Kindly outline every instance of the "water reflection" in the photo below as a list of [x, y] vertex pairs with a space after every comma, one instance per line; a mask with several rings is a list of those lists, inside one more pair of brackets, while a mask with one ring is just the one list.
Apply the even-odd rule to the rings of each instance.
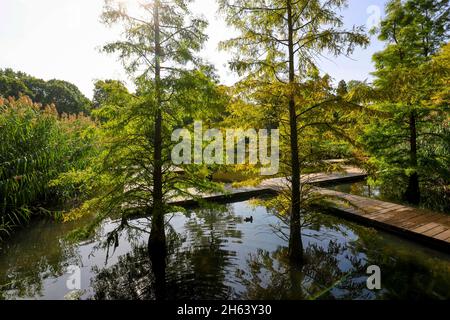
[[[411, 245], [406, 242], [396, 243], [396, 238], [381, 235], [373, 230], [344, 222], [336, 218], [320, 215], [315, 219], [316, 223], [306, 230], [304, 236], [305, 248], [303, 265], [292, 265], [289, 261], [286, 241], [276, 236], [269, 227], [274, 217], [268, 214], [263, 207], [252, 208], [248, 203], [230, 205], [224, 211], [198, 210], [186, 219], [178, 215], [173, 222], [179, 233], [169, 233], [169, 252], [164, 272], [160, 272], [162, 264], [158, 263], [157, 268], [144, 249], [133, 251], [118, 265], [100, 271], [94, 282], [95, 299], [115, 298], [126, 299], [155, 299], [159, 281], [164, 280], [164, 297], [170, 299], [387, 299], [448, 298], [450, 293], [450, 265], [447, 257], [433, 258], [436, 253], [416, 248], [415, 255], [411, 252]], [[371, 291], [366, 288], [366, 267], [373, 264], [379, 265], [383, 273], [383, 291]], [[243, 224], [243, 218], [251, 211], [256, 218], [253, 224]], [[145, 271], [131, 272], [138, 277], [131, 277], [127, 270], [133, 270], [137, 260], [140, 268], [145, 265]], [[122, 279], [124, 283], [117, 288], [117, 280], [111, 285], [111, 279]], [[130, 295], [123, 287], [134, 288]]]
[[[289, 263], [287, 243], [271, 226], [277, 226], [279, 220], [262, 205], [253, 205], [247, 201], [209, 209], [191, 211], [186, 214], [176, 214], [167, 217], [166, 231], [167, 251], [165, 255], [156, 254], [148, 247], [149, 239], [148, 228], [150, 222], [146, 219], [129, 222], [130, 226], [119, 235], [119, 245], [114, 252], [110, 251], [108, 258], [104, 240], [106, 234], [117, 227], [118, 222], [105, 222], [94, 240], [77, 244], [65, 243], [62, 238], [72, 227], [68, 225], [50, 224], [40, 228], [31, 228], [2, 248], [0, 259], [0, 297], [4, 299], [19, 298], [52, 298], [63, 299], [67, 293], [65, 267], [71, 263], [82, 267], [82, 299], [309, 299], [414, 299], [423, 298], [450, 299], [450, 263], [449, 257], [385, 234], [320, 213], [312, 214], [312, 223], [303, 227], [304, 263], [295, 267]], [[382, 291], [371, 291], [366, 288], [366, 268], [370, 265], [379, 265], [382, 271]], [[253, 216], [253, 221], [244, 221], [249, 216]]]
[[382, 290], [374, 292], [374, 298], [381, 299], [417, 300], [428, 299], [450, 299], [450, 261], [448, 256], [428, 250], [418, 250], [411, 247], [407, 241], [400, 241], [394, 236], [386, 235], [382, 238], [374, 232], [359, 232], [359, 241], [353, 242], [349, 248], [353, 252], [364, 252], [366, 265], [378, 265], [382, 271]]
[[[167, 257], [153, 253], [143, 246], [135, 248], [129, 253], [119, 259], [119, 263], [109, 268], [97, 269], [98, 276], [93, 280], [94, 299], [166, 299], [201, 299], [205, 298], [216, 299], [226, 299], [232, 296], [230, 288], [226, 280], [227, 276], [231, 269], [236, 251], [228, 249], [228, 243], [242, 239], [242, 232], [237, 229], [237, 225], [242, 222], [242, 217], [236, 217], [230, 207], [224, 207], [192, 212], [186, 216], [176, 214], [170, 221], [175, 227], [166, 229], [168, 241], [167, 245], [168, 251]], [[112, 284], [111, 279], [116, 279]], [[140, 284], [146, 284], [143, 288]], [[181, 231], [176, 233], [175, 229]]]
[[0, 299], [5, 299], [17, 297], [22, 297], [43, 296], [45, 287], [47, 280], [54, 279], [63, 276], [68, 265], [76, 265], [80, 263], [81, 259], [75, 247], [65, 245], [60, 239], [66, 234], [76, 227], [74, 224], [52, 224], [48, 221], [43, 220], [39, 221], [33, 221], [29, 227], [16, 233], [11, 240], [3, 244], [0, 248]]
[[367, 197], [380, 200], [389, 201], [394, 201], [399, 199], [396, 194], [391, 193], [386, 190], [379, 187], [374, 187], [368, 184], [365, 180], [348, 183], [345, 183], [326, 185], [327, 188], [341, 192], [346, 193]]
[[[243, 298], [254, 300], [280, 299], [289, 300], [309, 299], [313, 300], [320, 299], [332, 299], [336, 298], [345, 299], [356, 298], [352, 293], [357, 293], [358, 298], [370, 298], [365, 289], [365, 282], [354, 276], [362, 273], [362, 263], [352, 257], [346, 257], [355, 262], [351, 270], [341, 269], [341, 262], [337, 257], [346, 250], [343, 246], [331, 240], [327, 249], [317, 245], [311, 245], [304, 252], [304, 264], [300, 266], [292, 266], [287, 259], [287, 253], [284, 248], [271, 253], [267, 251], [261, 250], [249, 257], [247, 271], [240, 271], [238, 275], [246, 286], [246, 292]], [[351, 282], [346, 280], [352, 278]]]

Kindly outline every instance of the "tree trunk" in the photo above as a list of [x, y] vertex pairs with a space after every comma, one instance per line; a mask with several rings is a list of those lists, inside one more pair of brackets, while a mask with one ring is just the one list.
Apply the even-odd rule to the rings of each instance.
[[417, 138], [416, 117], [414, 112], [411, 112], [409, 121], [410, 141], [410, 166], [416, 170], [414, 173], [409, 176], [408, 181], [408, 186], [404, 196], [407, 201], [412, 204], [420, 204], [420, 198], [419, 177], [417, 171], [418, 162], [417, 157]]
[[157, 248], [151, 243], [151, 239], [149, 239], [148, 249], [149, 253], [149, 257], [151, 262], [151, 269], [154, 276], [154, 280], [153, 287], [155, 295], [156, 300], [167, 300], [166, 291], [166, 261], [167, 253], [165, 248]]
[[288, 30], [289, 64], [289, 81], [290, 87], [289, 106], [290, 128], [290, 138], [292, 181], [291, 207], [290, 226], [289, 253], [289, 258], [292, 263], [301, 263], [303, 256], [303, 247], [301, 237], [300, 210], [300, 202], [301, 198], [300, 189], [300, 167], [298, 146], [297, 125], [297, 117], [295, 109], [295, 95], [292, 87], [295, 81], [295, 66], [294, 57], [293, 26], [291, 0], [287, 0]]
[[303, 269], [303, 265], [297, 264], [295, 265], [290, 267], [289, 270], [290, 290], [289, 295], [289, 299], [303, 299], [307, 298], [305, 294], [303, 289], [305, 274], [302, 269]]
[[163, 198], [162, 185], [162, 135], [161, 86], [161, 75], [160, 58], [161, 52], [160, 33], [159, 10], [160, 2], [159, 0], [155, 0], [154, 5], [154, 18], [155, 40], [155, 85], [156, 105], [154, 131], [153, 144], [154, 144], [153, 175], [153, 192], [152, 215], [152, 225], [150, 237], [149, 246], [153, 248], [157, 251], [161, 251], [166, 246], [164, 224]]

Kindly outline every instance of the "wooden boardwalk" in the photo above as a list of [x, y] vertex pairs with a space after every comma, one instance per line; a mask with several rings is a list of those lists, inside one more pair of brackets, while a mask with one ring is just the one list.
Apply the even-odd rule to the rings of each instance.
[[[314, 184], [316, 185], [332, 183], [342, 183], [356, 180], [365, 178], [368, 175], [361, 169], [349, 166], [344, 166], [343, 168], [344, 172], [317, 173], [307, 174], [301, 176], [301, 183]], [[283, 177], [279, 178], [265, 179], [260, 185], [260, 187], [268, 188], [273, 189], [278, 191], [285, 188], [289, 188], [290, 184], [289, 179]]]
[[[392, 232], [404, 237], [421, 242], [439, 249], [450, 253], [450, 215], [439, 213], [417, 208], [339, 192], [324, 188], [316, 187], [317, 192], [325, 196], [328, 201], [321, 207], [326, 207], [333, 214], [377, 228]], [[317, 184], [353, 180], [361, 178], [364, 174], [360, 169], [347, 167], [347, 173], [319, 174], [313, 175], [303, 178], [303, 182]], [[284, 188], [288, 185], [288, 180], [284, 178], [266, 179], [261, 185], [278, 191]]]
[[450, 215], [382, 201], [321, 188], [316, 188], [320, 193], [331, 197], [331, 210], [338, 215], [375, 227], [394, 232], [398, 234], [444, 250], [450, 253]]
[[[344, 167], [345, 172], [331, 173], [319, 173], [302, 175], [301, 179], [303, 183], [313, 184], [318, 192], [327, 197], [327, 203], [323, 205], [330, 213], [374, 227], [388, 231], [450, 253], [450, 215], [402, 205], [344, 193], [319, 187], [321, 184], [345, 182], [361, 179], [367, 176], [362, 170], [352, 167]], [[258, 187], [233, 188], [227, 185], [225, 194], [215, 194], [201, 195], [202, 199], [207, 201], [224, 202], [237, 201], [267, 194], [274, 194], [290, 186], [289, 180], [285, 178], [275, 178], [264, 180]], [[186, 206], [196, 205], [197, 201], [193, 199], [179, 199], [170, 203], [175, 205]]]
[[[229, 184], [225, 186], [225, 193], [197, 194], [197, 198], [201, 196], [202, 200], [216, 202], [238, 201], [245, 198], [255, 197], [266, 194], [274, 194], [289, 186], [289, 181], [285, 178], [274, 178], [270, 179], [266, 179], [256, 187], [244, 187], [234, 188]], [[346, 172], [322, 173], [304, 174], [301, 178], [303, 183], [315, 184], [345, 182], [352, 181], [365, 178], [368, 175], [360, 169], [348, 166], [343, 168]], [[184, 206], [185, 207], [196, 205], [198, 201], [194, 199], [181, 197], [178, 199], [174, 199], [169, 203], [172, 205]], [[191, 194], [195, 194], [195, 190], [191, 190]]]

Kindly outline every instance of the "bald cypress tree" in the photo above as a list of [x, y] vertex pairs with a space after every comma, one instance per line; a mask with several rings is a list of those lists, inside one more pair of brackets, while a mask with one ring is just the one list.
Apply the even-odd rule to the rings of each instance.
[[[170, 140], [171, 128], [178, 123], [172, 123], [179, 113], [179, 108], [188, 108], [192, 101], [180, 101], [188, 96], [187, 92], [194, 87], [197, 80], [207, 87], [214, 87], [213, 83], [191, 69], [199, 66], [200, 61], [196, 56], [206, 38], [204, 33], [207, 23], [191, 14], [188, 8], [189, 1], [181, 0], [168, 1], [154, 0], [141, 3], [136, 13], [131, 14], [122, 3], [107, 0], [102, 18], [105, 24], [120, 24], [123, 29], [123, 38], [104, 46], [104, 51], [118, 54], [127, 72], [134, 78], [138, 89], [135, 96], [127, 95], [124, 113], [130, 110], [124, 119], [115, 120], [117, 125], [121, 125], [124, 132], [123, 139], [115, 144], [125, 150], [122, 154], [115, 153], [116, 163], [111, 165], [112, 170], [118, 170], [118, 176], [124, 177], [118, 185], [126, 183], [119, 192], [119, 198], [124, 188], [128, 199], [124, 198], [119, 202], [135, 203], [149, 212], [153, 218], [150, 237], [150, 247], [165, 249], [164, 215], [167, 210], [168, 185], [171, 184], [173, 192], [175, 179], [170, 173]], [[201, 99], [201, 95], [198, 91], [192, 95]], [[123, 101], [124, 93], [118, 96], [119, 102]], [[151, 199], [145, 199], [149, 194]]]
[[[428, 74], [431, 70], [427, 65], [444, 43], [448, 42], [450, 5], [446, 0], [390, 0], [386, 6], [386, 16], [378, 29], [374, 30], [379, 35], [379, 39], [386, 42], [386, 46], [384, 50], [375, 54], [373, 58], [376, 66], [374, 86], [377, 91], [377, 102], [384, 105], [383, 110], [392, 114], [391, 122], [373, 131], [372, 140], [375, 144], [373, 150], [379, 157], [383, 156], [390, 171], [394, 168], [401, 168], [408, 179], [403, 194], [404, 199], [413, 204], [419, 204], [421, 199], [420, 184], [420, 145], [426, 141], [422, 136], [422, 132], [427, 131], [425, 127], [427, 121], [431, 121], [433, 110], [426, 105], [425, 101], [429, 100], [433, 89], [430, 85], [433, 75]], [[390, 132], [389, 139], [385, 139], [387, 143], [378, 143], [384, 135], [380, 133], [380, 129], [386, 133]]]
[[286, 103], [285, 107], [289, 112], [290, 170], [291, 193], [290, 198], [290, 225], [289, 256], [294, 263], [302, 260], [301, 226], [300, 217], [301, 195], [299, 149], [299, 111], [298, 86], [309, 77], [310, 71], [316, 69], [316, 58], [325, 52], [335, 55], [350, 54], [357, 45], [365, 45], [368, 41], [361, 27], [354, 27], [350, 30], [344, 29], [342, 18], [337, 12], [346, 6], [346, 1], [338, 0], [321, 1], [317, 0], [219, 0], [221, 11], [225, 14], [227, 23], [238, 30], [238, 36], [223, 43], [225, 49], [234, 50], [235, 56], [230, 66], [240, 74], [244, 76], [256, 86], [267, 79], [283, 89], [275, 91], [281, 92]]

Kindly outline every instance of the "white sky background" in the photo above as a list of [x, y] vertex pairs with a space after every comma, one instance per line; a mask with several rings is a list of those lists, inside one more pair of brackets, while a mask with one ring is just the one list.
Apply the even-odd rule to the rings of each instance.
[[[98, 79], [127, 79], [121, 65], [114, 56], [100, 52], [100, 46], [119, 38], [120, 28], [111, 29], [101, 24], [100, 17], [103, 6], [103, 0], [0, 0], [0, 68], [11, 68], [45, 80], [54, 79], [65, 80], [76, 84], [87, 97], [92, 98], [94, 81]], [[207, 18], [210, 24], [207, 30], [209, 40], [201, 54], [205, 58], [217, 67], [222, 83], [230, 85], [236, 80], [236, 76], [228, 69], [226, 64], [229, 57], [228, 53], [218, 51], [217, 46], [220, 41], [227, 39], [234, 33], [227, 28], [223, 19], [217, 15], [217, 5], [214, 0], [196, 0], [192, 6], [194, 12]], [[372, 36], [372, 43], [367, 50], [358, 49], [350, 59], [344, 57], [323, 59], [320, 64], [321, 69], [337, 80], [363, 80], [369, 77], [369, 73], [374, 70], [370, 59], [373, 53], [382, 49], [383, 45]], [[349, 7], [342, 13], [347, 26], [367, 24], [371, 26], [383, 10], [385, 0], [349, 0]], [[124, 2], [133, 3], [134, 0], [125, 0]]]

